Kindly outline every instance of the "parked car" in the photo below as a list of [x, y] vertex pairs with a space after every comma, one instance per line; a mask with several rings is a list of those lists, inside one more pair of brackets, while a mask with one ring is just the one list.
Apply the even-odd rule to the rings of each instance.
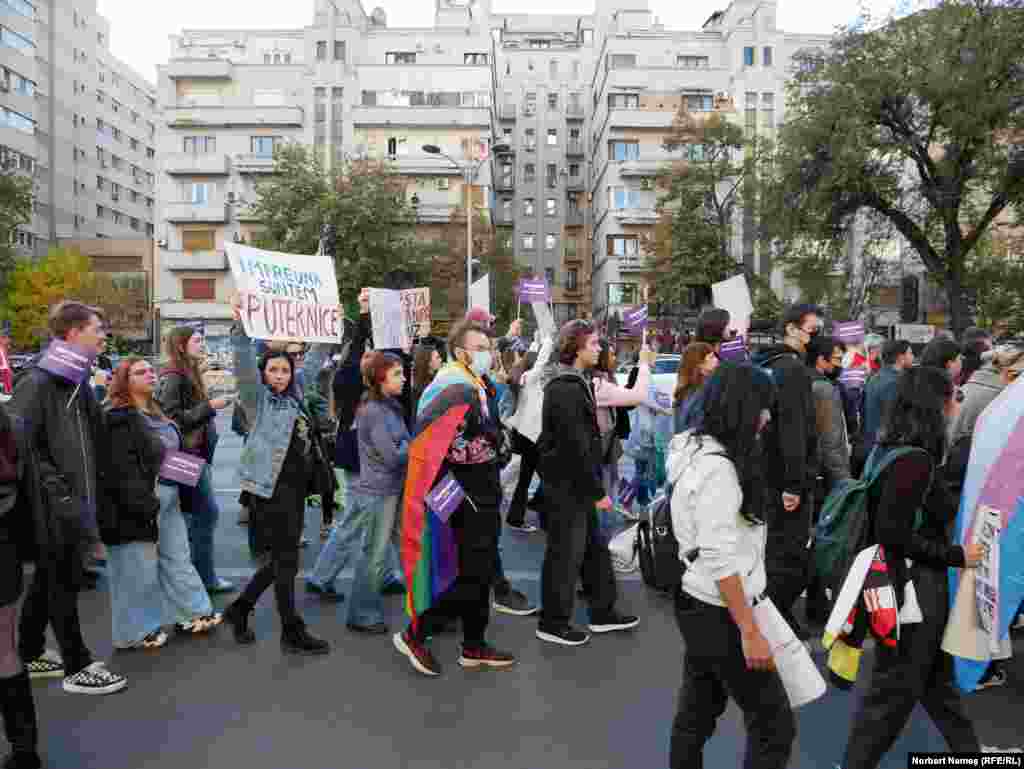
[[[674, 391], [679, 367], [681, 362], [681, 356], [677, 354], [662, 354], [657, 356], [652, 371], [652, 381], [660, 391], [670, 395]], [[616, 378], [620, 385], [624, 386], [628, 384], [629, 374], [633, 367], [633, 364], [618, 367]]]

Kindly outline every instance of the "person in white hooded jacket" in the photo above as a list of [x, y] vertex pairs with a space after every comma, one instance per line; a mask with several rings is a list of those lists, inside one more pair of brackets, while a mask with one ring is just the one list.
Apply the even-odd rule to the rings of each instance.
[[761, 510], [763, 495], [758, 477], [761, 432], [769, 420], [774, 390], [768, 377], [753, 366], [721, 365], [704, 387], [703, 426], [677, 435], [670, 443], [667, 470], [672, 489], [671, 514], [684, 571], [675, 599], [676, 618], [685, 644], [683, 680], [671, 736], [670, 769], [703, 769], [703, 749], [731, 697], [743, 712], [747, 731], [744, 769], [785, 769], [797, 730], [785, 689], [774, 667], [769, 646], [754, 621], [753, 608], [766, 590], [765, 552], [766, 530]]

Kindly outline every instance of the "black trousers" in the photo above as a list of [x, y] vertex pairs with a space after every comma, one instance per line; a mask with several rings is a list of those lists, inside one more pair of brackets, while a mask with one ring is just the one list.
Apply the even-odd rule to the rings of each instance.
[[718, 718], [723, 714], [731, 696], [743, 713], [747, 735], [743, 769], [786, 769], [796, 733], [795, 720], [785, 691], [777, 673], [773, 671], [755, 671], [747, 669], [739, 631], [726, 608], [706, 604], [679, 590], [675, 600], [676, 619], [685, 644], [684, 670], [677, 711], [673, 724], [670, 751], [670, 769], [703, 769], [703, 748], [714, 732]]
[[784, 510], [781, 489], [765, 490], [765, 503], [764, 508], [768, 527], [766, 549], [767, 592], [782, 615], [799, 635], [805, 633], [793, 613], [794, 604], [807, 586], [809, 576], [810, 552], [807, 547], [810, 533], [813, 496], [810, 491], [803, 493], [798, 509], [791, 511]]
[[573, 613], [577, 580], [581, 578], [590, 608], [591, 619], [596, 619], [613, 611], [617, 597], [616, 583], [607, 544], [601, 538], [595, 504], [582, 502], [570, 490], [549, 484], [545, 490], [546, 498], [550, 501], [547, 525], [547, 543], [541, 578], [542, 606], [540, 617], [540, 628], [557, 632], [569, 625]]
[[254, 606], [265, 591], [273, 584], [277, 609], [283, 627], [296, 624], [300, 619], [295, 606], [295, 594], [299, 560], [299, 548], [289, 543], [284, 543], [282, 547], [272, 549], [269, 555], [263, 555], [267, 560], [255, 573], [239, 598], [246, 604]]
[[19, 623], [19, 651], [21, 658], [27, 662], [36, 659], [45, 652], [45, 632], [48, 624], [52, 626], [63, 659], [66, 676], [74, 674], [91, 664], [93, 659], [82, 635], [78, 606], [78, 598], [83, 578], [82, 560], [80, 548], [76, 543], [57, 548], [51, 552], [48, 559], [40, 559], [22, 607]]
[[506, 520], [509, 524], [520, 526], [525, 522], [525, 517], [529, 487], [538, 465], [538, 456], [536, 444], [526, 438], [515, 430], [512, 434], [512, 444], [513, 452], [521, 456], [520, 474], [516, 488], [508, 509]]
[[501, 489], [498, 463], [480, 465], [452, 465], [450, 469], [467, 497], [451, 517], [450, 522], [455, 534], [458, 554], [458, 575], [449, 590], [441, 596], [437, 603], [419, 618], [417, 633], [420, 641], [437, 634], [454, 619], [460, 620], [463, 629], [464, 645], [469, 648], [477, 648], [483, 645], [490, 616], [490, 595], [498, 562], [498, 539], [501, 526], [500, 515]]
[[862, 700], [853, 722], [842, 766], [846, 769], [874, 769], [895, 741], [906, 724], [916, 704], [920, 703], [936, 725], [951, 752], [980, 752], [979, 742], [972, 723], [964, 713], [961, 697], [953, 682], [953, 659], [940, 648], [948, 616], [949, 591], [946, 570], [917, 565], [910, 572], [924, 619], [922, 623], [902, 626], [896, 649], [876, 644], [869, 689]]

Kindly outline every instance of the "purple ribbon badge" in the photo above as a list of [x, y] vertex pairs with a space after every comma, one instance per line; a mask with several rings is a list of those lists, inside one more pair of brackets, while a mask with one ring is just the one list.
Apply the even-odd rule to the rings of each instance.
[[456, 479], [449, 472], [431, 491], [426, 498], [426, 504], [440, 520], [446, 523], [465, 498], [465, 494]]
[[158, 473], [161, 478], [195, 488], [197, 486], [207, 461], [192, 455], [177, 451], [168, 451]]
[[860, 344], [865, 339], [865, 329], [862, 322], [851, 321], [849, 322], [836, 323], [834, 327], [834, 336], [836, 340], [846, 345], [855, 344]]
[[623, 327], [631, 332], [637, 332], [642, 330], [648, 326], [648, 305], [643, 305], [627, 311], [623, 315]]
[[527, 303], [540, 302], [547, 303], [551, 301], [551, 295], [550, 290], [545, 279], [524, 279], [520, 279], [517, 289], [518, 297], [521, 302]]
[[53, 340], [38, 363], [39, 367], [76, 385], [86, 380], [91, 374], [92, 366], [96, 353], [60, 340]]
[[719, 358], [723, 360], [739, 361], [742, 362], [748, 360], [748, 352], [745, 340], [743, 336], [723, 342], [720, 347]]

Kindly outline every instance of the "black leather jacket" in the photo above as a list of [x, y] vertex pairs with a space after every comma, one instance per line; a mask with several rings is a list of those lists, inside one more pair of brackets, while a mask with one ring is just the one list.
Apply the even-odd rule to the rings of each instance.
[[147, 424], [144, 416], [135, 407], [113, 408], [107, 413], [110, 467], [107, 472], [103, 499], [98, 516], [102, 541], [109, 545], [119, 545], [134, 542], [157, 542], [157, 520], [160, 504], [154, 487], [166, 450], [158, 435]]
[[156, 398], [165, 414], [176, 424], [182, 435], [183, 449], [209, 460], [210, 456], [210, 448], [208, 439], [209, 423], [215, 417], [216, 413], [207, 400], [200, 399], [187, 375], [177, 369], [167, 369], [161, 373]]

